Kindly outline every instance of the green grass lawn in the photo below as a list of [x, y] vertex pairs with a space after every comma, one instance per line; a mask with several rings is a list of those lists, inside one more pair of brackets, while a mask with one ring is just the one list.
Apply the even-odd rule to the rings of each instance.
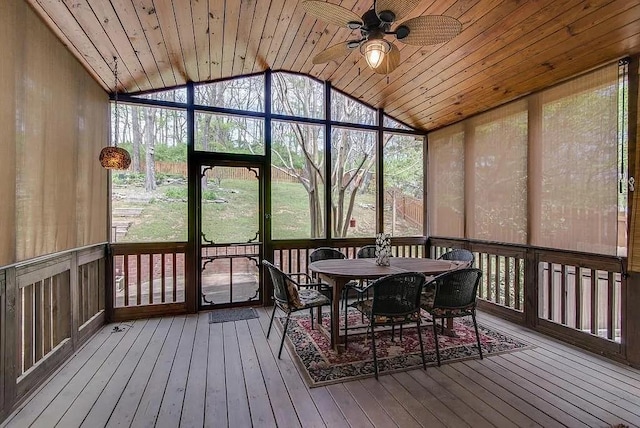
[[[113, 191], [124, 196], [113, 201], [114, 213], [118, 212], [118, 208], [143, 208], [140, 215], [127, 218], [132, 223], [124, 237], [119, 238], [117, 242], [187, 241], [187, 218], [186, 185], [178, 186], [172, 184], [162, 185], [151, 195], [147, 195], [148, 202], [138, 196], [145, 193], [142, 187], [130, 185]], [[258, 229], [258, 181], [224, 179], [219, 185], [209, 182], [207, 188], [207, 199], [202, 202], [202, 229], [207, 239], [217, 243], [244, 242], [253, 239]], [[308, 194], [301, 185], [294, 183], [274, 183], [272, 190], [272, 239], [302, 239], [310, 237]], [[375, 235], [375, 195], [366, 193], [357, 196], [353, 216], [356, 220], [356, 227], [349, 228], [348, 237], [371, 236]], [[114, 214], [114, 223], [118, 217]], [[173, 199], [182, 197], [184, 200]]]

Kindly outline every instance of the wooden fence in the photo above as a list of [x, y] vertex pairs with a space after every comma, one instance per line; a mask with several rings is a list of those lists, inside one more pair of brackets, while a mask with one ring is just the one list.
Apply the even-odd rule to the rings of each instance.
[[5, 268], [0, 271], [0, 372], [0, 420], [7, 416], [26, 394], [38, 387], [49, 375], [67, 359], [105, 322], [105, 290], [106, 244], [93, 246], [44, 257]]
[[424, 208], [423, 201], [403, 193], [402, 189], [396, 188], [386, 189], [385, 196], [385, 204], [395, 211], [395, 215], [417, 226], [422, 227], [424, 216]]

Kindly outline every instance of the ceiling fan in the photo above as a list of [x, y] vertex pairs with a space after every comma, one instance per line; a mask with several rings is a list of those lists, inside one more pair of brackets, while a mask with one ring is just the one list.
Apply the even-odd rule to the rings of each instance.
[[400, 65], [400, 53], [398, 48], [391, 42], [385, 39], [385, 35], [393, 35], [397, 40], [410, 45], [423, 46], [442, 43], [450, 40], [460, 33], [462, 25], [457, 19], [442, 15], [426, 15], [413, 18], [399, 23], [392, 32], [391, 27], [406, 16], [419, 4], [421, 0], [374, 0], [373, 8], [366, 12], [360, 17], [352, 11], [341, 6], [318, 0], [307, 0], [302, 2], [302, 6], [306, 12], [324, 21], [338, 26], [360, 31], [360, 37], [331, 46], [318, 54], [312, 60], [313, 64], [322, 64], [348, 55], [352, 50], [359, 48], [367, 63], [374, 72], [381, 74], [389, 74]]

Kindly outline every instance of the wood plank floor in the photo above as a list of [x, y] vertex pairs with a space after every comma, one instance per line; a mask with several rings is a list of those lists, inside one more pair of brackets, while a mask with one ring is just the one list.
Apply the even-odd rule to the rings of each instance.
[[532, 349], [413, 371], [381, 376], [379, 381], [368, 379], [308, 389], [287, 352], [278, 360], [279, 331], [275, 328], [270, 339], [265, 339], [270, 312], [259, 308], [260, 319], [209, 325], [207, 314], [150, 319], [118, 324], [124, 331], [114, 331], [115, 324], [105, 326], [12, 415], [2, 426], [13, 427], [100, 427], [104, 426], [161, 427], [269, 427], [273, 426], [288, 427], [517, 427], [606, 427], [613, 425], [640, 426], [640, 372], [558, 342], [518, 326], [481, 313], [479, 321], [536, 345]]

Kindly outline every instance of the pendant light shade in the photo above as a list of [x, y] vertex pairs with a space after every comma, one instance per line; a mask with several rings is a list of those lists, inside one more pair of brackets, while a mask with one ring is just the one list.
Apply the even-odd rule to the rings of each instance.
[[127, 150], [120, 147], [112, 146], [107, 146], [102, 149], [99, 156], [99, 160], [103, 168], [108, 169], [128, 169], [131, 163], [131, 159], [130, 155]]
[[375, 69], [379, 67], [383, 62], [388, 52], [390, 51], [391, 47], [390, 43], [383, 39], [372, 39], [367, 41], [361, 45], [361, 52], [365, 57], [366, 61], [370, 68]]
[[116, 121], [115, 126], [115, 130], [114, 145], [102, 148], [99, 156], [99, 160], [103, 168], [108, 169], [117, 169], [121, 170], [128, 169], [131, 163], [131, 157], [127, 150], [117, 147], [119, 130], [118, 100], [117, 96], [118, 90], [117, 57], [114, 57], [114, 75], [115, 81], [114, 88], [115, 94], [114, 109]]

